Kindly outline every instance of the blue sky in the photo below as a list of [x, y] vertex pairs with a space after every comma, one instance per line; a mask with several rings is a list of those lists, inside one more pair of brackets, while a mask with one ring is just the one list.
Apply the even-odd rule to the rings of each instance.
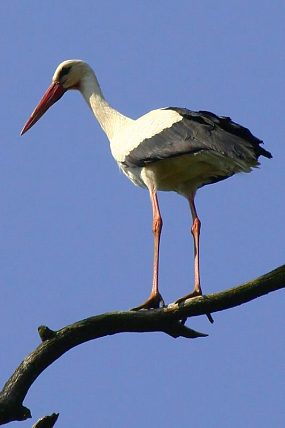
[[[199, 190], [196, 203], [202, 223], [201, 254], [202, 285], [205, 293], [219, 291], [254, 278], [284, 263], [284, 31], [285, 7], [282, 1], [219, 1], [215, 2], [179, 1], [89, 1], [47, 2], [2, 0], [1, 5], [1, 91], [0, 246], [1, 325], [0, 376], [2, 385], [21, 361], [39, 342], [37, 327], [44, 323], [54, 330], [91, 315], [128, 308], [140, 303], [150, 294], [152, 258], [151, 208], [147, 192], [132, 185], [119, 171], [110, 153], [107, 140], [79, 93], [68, 93], [23, 137], [19, 137], [20, 130], [49, 84], [56, 65], [65, 59], [78, 58], [86, 60], [95, 70], [106, 98], [123, 113], [135, 118], [154, 108], [171, 105], [211, 111], [230, 116], [264, 140], [265, 146], [274, 156], [272, 160], [262, 159], [261, 169]], [[33, 421], [22, 422], [21, 427], [30, 427], [40, 416], [60, 411], [59, 427], [165, 427], [269, 427], [284, 427], [284, 293], [278, 292], [238, 308], [215, 314], [213, 327], [204, 316], [190, 321], [190, 325], [209, 334], [209, 338], [192, 341], [174, 339], [162, 334], [123, 334], [85, 344], [71, 351], [44, 372], [31, 389], [24, 403], [33, 412]], [[160, 287], [167, 303], [191, 291], [193, 278], [193, 249], [189, 229], [191, 221], [187, 201], [175, 194], [162, 192], [159, 196], [164, 223], [161, 246]]]

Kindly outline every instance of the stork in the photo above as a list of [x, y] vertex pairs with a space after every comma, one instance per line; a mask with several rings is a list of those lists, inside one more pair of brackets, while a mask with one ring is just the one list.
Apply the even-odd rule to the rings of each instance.
[[[192, 231], [194, 246], [194, 287], [191, 293], [178, 300], [179, 304], [188, 298], [202, 295], [199, 261], [199, 243], [201, 223], [195, 205], [195, 193], [202, 186], [223, 180], [237, 173], [250, 171], [259, 165], [258, 156], [270, 158], [272, 154], [259, 145], [263, 142], [257, 138], [246, 128], [232, 121], [229, 117], [219, 116], [207, 111], [192, 111], [185, 108], [169, 107], [154, 110], [135, 120], [120, 113], [109, 104], [104, 97], [94, 71], [87, 63], [80, 60], [68, 60], [63, 62], [56, 68], [51, 84], [21, 131], [21, 135], [30, 129], [50, 107], [62, 97], [67, 90], [75, 89], [80, 91], [109, 139], [112, 155], [125, 175], [136, 185], [144, 187], [149, 191], [153, 214], [152, 229], [154, 237], [153, 281], [150, 295], [144, 303], [134, 309], [147, 309], [160, 307], [164, 302], [159, 290], [158, 279], [160, 237], [163, 224], [156, 191], [174, 191], [183, 196], [188, 200], [192, 217]], [[211, 322], [211, 316], [207, 315]]]

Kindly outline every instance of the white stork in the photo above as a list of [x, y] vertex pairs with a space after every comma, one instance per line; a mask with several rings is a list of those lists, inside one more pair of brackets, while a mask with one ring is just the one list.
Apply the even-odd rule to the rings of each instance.
[[164, 302], [159, 291], [158, 282], [159, 249], [162, 221], [156, 191], [175, 191], [186, 198], [189, 203], [193, 221], [192, 232], [194, 243], [194, 290], [177, 302], [181, 302], [187, 298], [202, 295], [199, 264], [199, 249], [200, 223], [194, 201], [197, 189], [205, 185], [217, 182], [240, 172], [250, 172], [252, 168], [259, 165], [258, 156], [264, 156], [271, 159], [271, 154], [259, 145], [263, 142], [252, 135], [248, 129], [237, 124], [228, 117], [219, 116], [207, 111], [193, 111], [183, 108], [170, 107], [154, 110], [135, 120], [121, 114], [105, 100], [94, 72], [88, 64], [80, 60], [68, 60], [61, 63], [55, 71], [51, 84], [22, 130], [21, 135], [34, 125], [44, 113], [70, 89], [76, 89], [80, 91], [109, 139], [112, 154], [122, 171], [134, 184], [147, 188], [149, 192], [153, 211], [154, 256], [152, 289], [149, 297], [144, 303], [133, 309], [146, 309], [159, 307]]

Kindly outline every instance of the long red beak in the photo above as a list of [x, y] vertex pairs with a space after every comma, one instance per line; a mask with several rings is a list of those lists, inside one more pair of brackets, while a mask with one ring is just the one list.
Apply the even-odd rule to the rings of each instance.
[[49, 87], [45, 93], [35, 109], [21, 131], [20, 135], [22, 135], [30, 129], [43, 115], [50, 107], [62, 97], [66, 90], [59, 82], [53, 82]]

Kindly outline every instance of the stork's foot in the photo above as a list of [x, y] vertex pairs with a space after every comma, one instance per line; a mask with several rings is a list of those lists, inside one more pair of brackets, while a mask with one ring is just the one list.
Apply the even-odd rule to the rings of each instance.
[[180, 304], [180, 303], [184, 303], [185, 301], [185, 300], [200, 296], [202, 296], [202, 293], [194, 289], [193, 292], [186, 295], [182, 297], [175, 301], [175, 303]]
[[151, 294], [149, 298], [142, 304], [138, 306], [131, 309], [133, 311], [138, 311], [142, 309], [146, 309], [147, 310], [152, 309], [156, 309], [162, 307], [166, 306], [165, 305], [164, 301], [160, 293], [156, 293], [158, 294]]
[[[175, 303], [180, 304], [185, 302], [185, 300], [200, 296], [202, 296], [202, 292], [194, 289], [193, 292], [186, 295], [182, 297], [175, 301]], [[212, 317], [210, 313], [205, 314], [210, 322], [210, 323], [214, 323], [214, 319]]]

